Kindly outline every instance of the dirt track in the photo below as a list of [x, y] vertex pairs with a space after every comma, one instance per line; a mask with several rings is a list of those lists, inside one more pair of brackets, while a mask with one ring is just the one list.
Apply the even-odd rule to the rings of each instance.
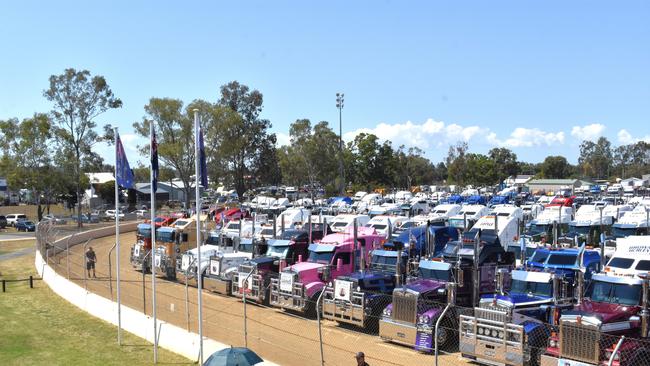
[[[248, 320], [248, 346], [264, 358], [282, 365], [320, 365], [319, 339], [317, 322], [289, 314], [279, 310], [249, 304], [247, 308]], [[358, 351], [365, 352], [367, 362], [372, 365], [434, 365], [434, 357], [418, 353], [412, 349], [384, 342], [377, 336], [369, 335], [338, 327], [335, 322], [324, 321], [322, 329], [325, 363], [331, 365], [355, 365], [353, 355]], [[243, 304], [239, 299], [203, 292], [203, 329], [205, 337], [236, 346], [244, 346]], [[97, 279], [84, 280], [82, 245], [74, 246], [68, 261], [64, 252], [50, 263], [63, 275], [69, 274], [70, 279], [105, 297], [115, 299], [116, 294], [115, 281], [115, 254], [112, 255], [112, 281], [109, 281], [108, 253], [114, 242], [113, 236], [94, 240], [91, 244], [98, 256]], [[186, 329], [188, 324], [186, 308], [189, 308], [189, 329], [197, 333], [197, 289], [188, 287], [189, 307], [186, 306], [185, 285], [160, 279], [157, 283], [157, 317]], [[121, 234], [121, 298], [124, 305], [151, 314], [151, 275], [144, 276], [144, 302], [143, 300], [143, 276], [129, 265], [130, 249], [135, 233]], [[456, 365], [467, 364], [455, 354], [440, 356], [440, 365]]]

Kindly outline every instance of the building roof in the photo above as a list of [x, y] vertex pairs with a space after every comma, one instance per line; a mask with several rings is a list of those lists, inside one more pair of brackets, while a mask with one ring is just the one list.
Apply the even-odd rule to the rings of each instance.
[[532, 179], [526, 184], [531, 185], [574, 185], [577, 181], [578, 183], [578, 179]]
[[113, 181], [115, 180], [114, 175], [112, 172], [100, 172], [96, 173], [86, 173], [84, 174], [88, 177], [91, 184], [102, 184]]

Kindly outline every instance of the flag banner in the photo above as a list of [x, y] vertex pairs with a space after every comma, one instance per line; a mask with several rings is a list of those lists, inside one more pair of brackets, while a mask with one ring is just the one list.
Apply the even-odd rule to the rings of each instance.
[[203, 131], [201, 127], [199, 130], [199, 144], [200, 166], [200, 182], [203, 187], [207, 188], [208, 186], [207, 167], [206, 158], [204, 144]]
[[124, 188], [133, 188], [134, 184], [134, 178], [132, 170], [131, 171], [124, 149], [118, 133], [116, 136], [116, 180], [118, 185]]
[[[151, 167], [153, 175], [152, 176], [153, 178], [151, 183], [153, 192], [157, 192], [157, 186], [159, 170], [158, 160], [157, 145], [155, 130], [155, 128], [152, 133], [151, 148]], [[152, 122], [151, 126], [152, 130], [154, 127]]]

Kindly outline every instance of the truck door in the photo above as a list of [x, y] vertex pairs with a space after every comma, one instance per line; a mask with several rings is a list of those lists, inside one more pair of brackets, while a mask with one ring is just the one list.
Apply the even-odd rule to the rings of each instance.
[[[349, 273], [353, 271], [351, 257], [351, 252], [340, 252], [335, 254], [333, 258], [332, 268], [331, 272], [332, 274], [332, 278], [336, 278], [340, 275]], [[337, 263], [340, 258], [342, 263], [340, 271], [337, 268]]]

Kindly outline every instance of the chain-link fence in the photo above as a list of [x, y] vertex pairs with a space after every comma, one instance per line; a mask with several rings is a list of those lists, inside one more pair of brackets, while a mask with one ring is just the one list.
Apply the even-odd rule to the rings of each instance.
[[[592, 365], [650, 365], [650, 342], [602, 333], [589, 317], [575, 317], [553, 326], [544, 322], [554, 317], [550, 314], [525, 311], [512, 315], [508, 309], [487, 305], [474, 310], [461, 295], [456, 300], [456, 305], [448, 305], [446, 287], [430, 288], [409, 286], [410, 290], [391, 291], [387, 283], [382, 285], [380, 276], [363, 276], [368, 286], [375, 285], [375, 290], [364, 290], [348, 283], [331, 280], [320, 285], [323, 290], [296, 292], [286, 299], [279, 293], [283, 278], [278, 271], [253, 272], [249, 278], [240, 278], [243, 268], [231, 277], [234, 296], [218, 295], [205, 291], [203, 295], [203, 336], [234, 346], [247, 346], [265, 358], [283, 365], [338, 365], [355, 364], [354, 355], [361, 351], [370, 365], [460, 365], [472, 362], [556, 366], [561, 359]], [[91, 235], [80, 233], [63, 234], [52, 225], [40, 223], [36, 234], [38, 248], [46, 263], [58, 273], [92, 292], [113, 300], [116, 296], [116, 249], [114, 236], [95, 238]], [[198, 293], [192, 282], [161, 280], [157, 281], [156, 310], [158, 318], [192, 332], [198, 332]], [[121, 234], [121, 304], [152, 315], [151, 275], [135, 269], [130, 262], [131, 246], [136, 242], [133, 232]], [[85, 250], [92, 245], [98, 258], [94, 278], [86, 269]], [[638, 329], [643, 321], [638, 317], [629, 317], [612, 323], [616, 326]], [[243, 303], [244, 292], [248, 297]]]

